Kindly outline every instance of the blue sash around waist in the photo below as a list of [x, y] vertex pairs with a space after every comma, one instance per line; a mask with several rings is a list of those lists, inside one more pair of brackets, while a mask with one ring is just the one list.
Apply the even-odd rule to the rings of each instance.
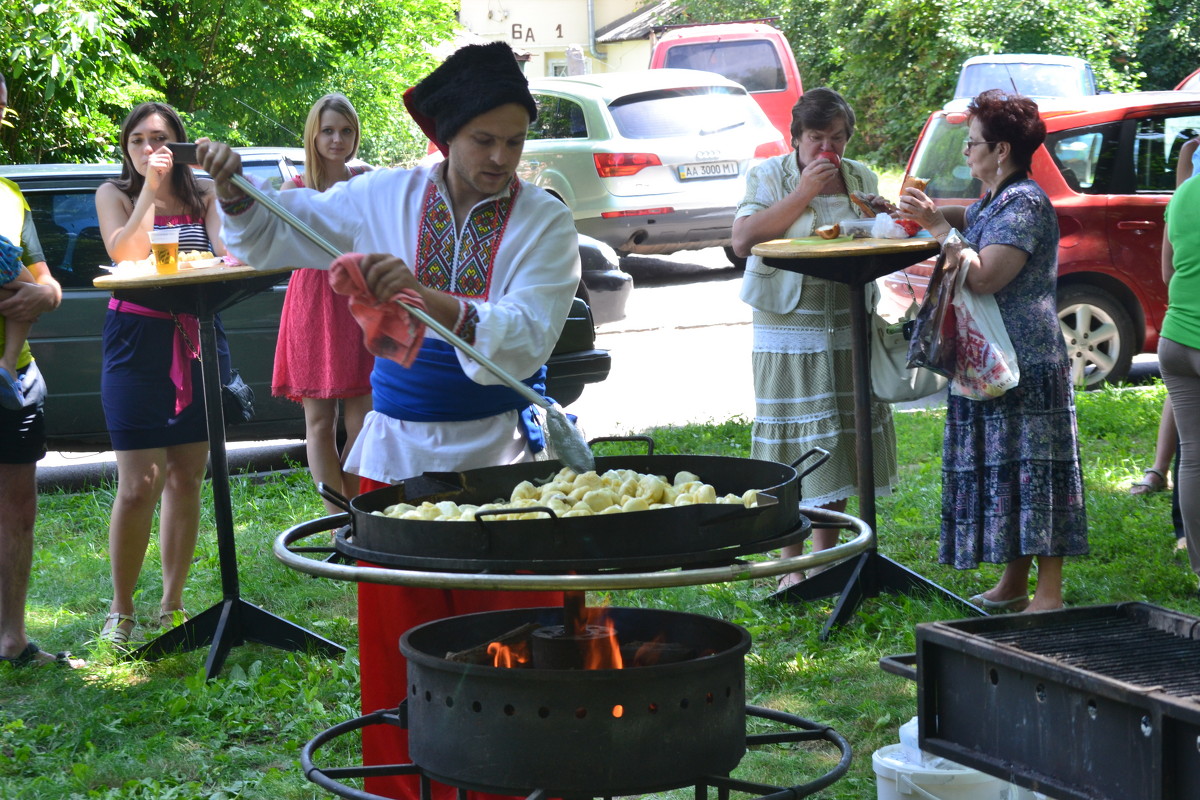
[[[412, 366], [405, 368], [387, 358], [377, 357], [371, 377], [374, 410], [395, 419], [426, 422], [461, 421], [481, 419], [508, 411], [520, 411], [523, 426], [533, 451], [538, 453], [544, 446], [544, 438], [537, 421], [541, 416], [538, 409], [509, 387], [501, 385], [481, 385], [468, 378], [462, 369], [454, 347], [440, 340], [426, 338]], [[544, 364], [534, 375], [522, 381], [540, 395], [545, 396], [546, 368]]]

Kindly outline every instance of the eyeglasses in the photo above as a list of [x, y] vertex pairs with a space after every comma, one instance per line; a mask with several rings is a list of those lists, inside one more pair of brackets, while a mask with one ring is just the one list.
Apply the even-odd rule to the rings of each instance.
[[975, 146], [984, 144], [991, 145], [998, 144], [998, 142], [990, 141], [974, 141], [966, 138], [963, 143], [963, 147], [965, 150], [969, 150]]

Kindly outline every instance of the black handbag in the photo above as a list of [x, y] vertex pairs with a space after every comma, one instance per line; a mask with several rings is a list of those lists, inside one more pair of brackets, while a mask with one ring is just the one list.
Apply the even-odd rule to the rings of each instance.
[[222, 401], [225, 423], [229, 425], [236, 425], [251, 421], [254, 417], [254, 393], [250, 386], [244, 382], [237, 370], [232, 370], [230, 382], [222, 386]]

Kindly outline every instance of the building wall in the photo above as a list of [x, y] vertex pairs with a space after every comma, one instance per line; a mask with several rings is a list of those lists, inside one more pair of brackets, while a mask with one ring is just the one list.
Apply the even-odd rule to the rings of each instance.
[[[460, 0], [459, 22], [469, 31], [488, 41], [504, 40], [515, 49], [531, 54], [524, 73], [531, 79], [553, 75], [556, 70], [568, 70], [568, 49], [575, 46], [587, 72], [623, 71], [645, 69], [650, 61], [648, 41], [626, 42], [598, 46], [596, 51], [605, 58], [595, 58], [589, 53], [588, 0]], [[634, 11], [641, 5], [639, 0], [594, 0], [594, 26], [600, 28]]]

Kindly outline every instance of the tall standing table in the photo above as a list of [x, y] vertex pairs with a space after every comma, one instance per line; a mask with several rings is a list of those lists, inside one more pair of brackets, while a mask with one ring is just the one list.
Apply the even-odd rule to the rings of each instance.
[[869, 357], [870, 320], [866, 309], [866, 285], [880, 277], [910, 266], [935, 254], [939, 245], [929, 237], [903, 239], [860, 239], [846, 240], [782, 239], [760, 243], [751, 250], [768, 266], [846, 284], [850, 290], [850, 310], [859, 508], [858, 516], [872, 529], [871, 543], [863, 553], [776, 593], [775, 599], [795, 603], [837, 595], [841, 595], [820, 636], [826, 640], [833, 627], [845, 623], [861, 601], [887, 591], [904, 593], [916, 590], [936, 592], [964, 606], [968, 613], [979, 614], [979, 608], [878, 552], [871, 409], [872, 397]]
[[210, 680], [219, 672], [231, 648], [251, 641], [286, 650], [312, 650], [333, 658], [345, 652], [345, 648], [240, 598], [222, 399], [222, 386], [218, 366], [215, 314], [283, 280], [292, 268], [259, 270], [246, 266], [216, 266], [181, 270], [171, 274], [119, 271], [93, 279], [95, 287], [107, 290], [134, 289], [163, 289], [187, 285], [192, 306], [189, 310], [199, 319], [203, 390], [206, 407], [214, 509], [223, 600], [136, 650], [129, 656], [153, 659], [175, 652], [193, 650], [211, 644], [204, 671]]

